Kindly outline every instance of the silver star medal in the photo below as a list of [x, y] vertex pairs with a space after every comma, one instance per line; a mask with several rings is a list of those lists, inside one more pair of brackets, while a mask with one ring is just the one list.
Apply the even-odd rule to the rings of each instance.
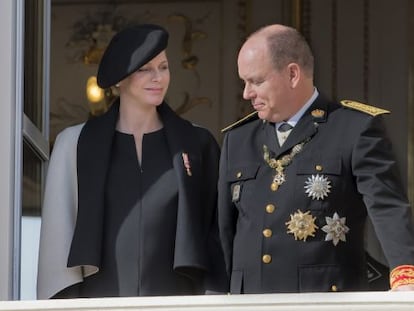
[[346, 242], [346, 233], [348, 233], [350, 229], [345, 225], [346, 219], [346, 217], [344, 217], [340, 218], [338, 214], [335, 212], [332, 218], [330, 217], [325, 217], [326, 221], [326, 225], [322, 227], [322, 232], [323, 230], [326, 234], [325, 241], [332, 241], [335, 247], [340, 241]]
[[313, 199], [322, 200], [326, 197], [327, 197], [331, 187], [330, 183], [331, 183], [325, 176], [317, 174], [318, 175], [313, 175], [306, 180], [304, 188], [305, 188], [305, 193], [307, 193], [309, 198], [310, 197]]

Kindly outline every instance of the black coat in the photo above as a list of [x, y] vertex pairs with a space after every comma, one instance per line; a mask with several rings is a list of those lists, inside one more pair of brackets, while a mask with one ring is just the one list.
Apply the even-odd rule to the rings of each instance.
[[[397, 166], [393, 156], [390, 142], [386, 139], [382, 115], [374, 116], [330, 102], [319, 96], [295, 126], [282, 147], [278, 146], [274, 125], [257, 119], [230, 130], [225, 136], [221, 156], [219, 187], [219, 226], [228, 272], [231, 276], [231, 293], [252, 293], [368, 290], [364, 244], [364, 227], [367, 215], [371, 218], [385, 254], [391, 268], [404, 264], [414, 264], [414, 241], [411, 220], [410, 207], [397, 174]], [[282, 155], [291, 154], [293, 146], [305, 141], [303, 150], [293, 156], [291, 163], [284, 168], [285, 182], [274, 192], [270, 187], [275, 172], [264, 159], [264, 144], [268, 148], [270, 158], [279, 159]], [[289, 232], [299, 227], [288, 221], [301, 213], [310, 215], [314, 227], [304, 239]], [[349, 229], [335, 245], [322, 228], [327, 225], [327, 220], [333, 220], [335, 212], [346, 226], [340, 226], [344, 230]], [[325, 182], [325, 193], [322, 197], [306, 193], [305, 185], [316, 185], [311, 179]]]
[[[226, 291], [228, 286], [224, 265], [223, 255], [219, 243], [217, 221], [217, 188], [219, 149], [217, 142], [208, 130], [194, 125], [175, 114], [167, 104], [163, 103], [157, 108], [163, 123], [175, 173], [178, 192], [177, 221], [173, 269], [177, 273], [184, 275], [198, 282], [199, 294], [208, 291]], [[57, 271], [56, 276], [60, 275], [66, 279], [59, 282], [52, 281], [50, 285], [39, 285], [45, 287], [44, 294], [56, 292], [64, 288], [53, 288], [55, 283], [66, 284], [67, 291], [63, 291], [55, 297], [69, 297], [77, 293], [76, 287], [68, 288], [75, 281], [87, 277], [90, 273], [80, 277], [74, 276], [74, 271], [86, 271], [82, 269], [72, 270], [77, 267], [95, 267], [94, 273], [99, 273], [103, 241], [104, 193], [106, 177], [119, 109], [119, 102], [116, 102], [108, 112], [102, 116], [89, 120], [81, 129], [77, 143], [77, 184], [78, 192], [77, 217], [67, 262], [52, 262], [50, 256], [42, 260], [45, 264], [40, 263], [42, 273], [47, 273], [47, 266]], [[188, 173], [184, 163], [182, 153], [187, 153], [189, 158], [191, 174]], [[146, 282], [141, 282], [141, 294], [151, 296], [151, 289], [146, 288]], [[157, 282], [164, 288], [167, 286], [164, 279], [151, 280], [152, 289]], [[47, 251], [47, 243], [41, 243], [45, 253], [53, 253]], [[50, 221], [46, 211], [44, 217], [46, 223]], [[157, 269], [156, 259], [150, 269]], [[170, 284], [172, 294], [174, 292], [174, 284]], [[58, 238], [52, 244], [58, 245]], [[59, 234], [59, 232], [50, 232], [49, 234]], [[69, 135], [64, 134], [60, 140]], [[47, 205], [59, 203], [55, 201]], [[147, 275], [152, 273], [146, 269]], [[68, 149], [73, 147], [64, 145]], [[53, 193], [46, 196], [52, 197]], [[152, 241], [146, 241], [147, 245]]]

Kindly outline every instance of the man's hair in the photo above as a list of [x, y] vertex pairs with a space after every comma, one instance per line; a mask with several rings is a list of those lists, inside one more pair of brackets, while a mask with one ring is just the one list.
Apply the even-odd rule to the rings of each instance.
[[281, 70], [286, 67], [290, 63], [297, 63], [303, 70], [306, 75], [313, 78], [314, 66], [314, 58], [310, 46], [300, 32], [293, 28], [289, 27], [285, 27], [281, 30], [275, 31], [267, 31], [266, 27], [256, 32], [257, 33], [264, 32], [268, 46], [268, 51], [271, 58], [272, 62], [277, 70]]

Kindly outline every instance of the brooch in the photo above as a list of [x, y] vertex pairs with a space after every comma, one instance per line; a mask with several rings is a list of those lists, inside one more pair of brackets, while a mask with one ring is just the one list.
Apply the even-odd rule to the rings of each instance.
[[313, 175], [306, 180], [304, 188], [305, 188], [305, 193], [307, 193], [309, 198], [310, 197], [313, 199], [322, 200], [326, 197], [327, 197], [331, 187], [330, 182], [325, 176], [317, 174], [317, 176]]
[[314, 109], [311, 113], [312, 116], [316, 118], [321, 118], [325, 115], [325, 111], [320, 109]]
[[325, 241], [332, 241], [335, 246], [341, 241], [346, 242], [346, 238], [345, 234], [349, 232], [349, 228], [345, 225], [346, 219], [346, 217], [344, 217], [340, 218], [338, 214], [335, 212], [332, 218], [330, 217], [325, 217], [326, 221], [326, 225], [322, 227], [322, 232], [323, 230], [326, 234]]
[[295, 213], [290, 215], [291, 218], [289, 222], [286, 223], [288, 229], [287, 234], [293, 234], [296, 240], [301, 240], [305, 241], [310, 236], [314, 237], [316, 229], [319, 229], [315, 224], [315, 220], [316, 218], [311, 215], [309, 211], [304, 213], [299, 210]]
[[296, 155], [302, 151], [304, 145], [311, 139], [308, 139], [294, 146], [289, 154], [285, 155], [278, 159], [272, 158], [270, 157], [270, 153], [267, 146], [265, 144], [263, 147], [264, 160], [269, 166], [271, 168], [275, 170], [275, 174], [270, 187], [272, 191], [278, 190], [279, 186], [283, 184], [286, 180], [284, 171], [285, 167], [289, 165], [294, 157]]
[[192, 176], [191, 167], [188, 155], [187, 153], [182, 153], [182, 157], [184, 166], [186, 169], [187, 174], [188, 176]]

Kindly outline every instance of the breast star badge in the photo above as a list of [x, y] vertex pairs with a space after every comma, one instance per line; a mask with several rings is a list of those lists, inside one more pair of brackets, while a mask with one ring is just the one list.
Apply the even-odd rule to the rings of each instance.
[[304, 188], [305, 188], [305, 193], [307, 193], [309, 198], [310, 197], [313, 199], [322, 200], [326, 197], [327, 197], [331, 187], [330, 182], [327, 177], [317, 174], [318, 175], [313, 175], [306, 180]]
[[296, 240], [301, 240], [305, 241], [310, 236], [314, 237], [316, 229], [319, 229], [315, 224], [315, 220], [316, 218], [311, 215], [309, 211], [305, 213], [299, 210], [292, 215], [290, 215], [291, 218], [289, 222], [286, 223], [288, 229], [287, 234], [293, 234]]
[[346, 242], [346, 233], [350, 232], [349, 231], [349, 228], [345, 225], [346, 219], [346, 217], [344, 217], [340, 218], [338, 214], [335, 212], [332, 218], [330, 217], [325, 217], [326, 221], [326, 225], [322, 227], [322, 232], [323, 230], [326, 234], [325, 241], [332, 241], [335, 246], [341, 241]]

